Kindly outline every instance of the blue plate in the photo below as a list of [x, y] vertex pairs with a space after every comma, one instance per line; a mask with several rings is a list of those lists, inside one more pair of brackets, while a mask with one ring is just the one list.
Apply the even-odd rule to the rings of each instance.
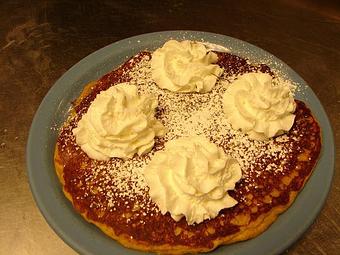
[[75, 65], [62, 76], [49, 91], [43, 100], [36, 113], [30, 130], [27, 148], [27, 158], [28, 172], [31, 189], [38, 206], [48, 223], [61, 238], [79, 253], [84, 254], [146, 254], [133, 250], [127, 249], [105, 235], [95, 226], [86, 222], [73, 208], [71, 204], [63, 195], [60, 184], [54, 169], [53, 155], [58, 132], [56, 127], [60, 127], [67, 117], [71, 101], [78, 97], [84, 86], [89, 82], [97, 79], [122, 63], [128, 58], [145, 49], [152, 50], [160, 46], [169, 39], [177, 39], [202, 40], [224, 46], [230, 49], [232, 53], [249, 58], [254, 61], [266, 63], [271, 67], [298, 84], [301, 89], [297, 94], [297, 98], [306, 102], [321, 125], [323, 145], [320, 158], [311, 177], [291, 207], [274, 222], [267, 231], [255, 238], [250, 240], [218, 248], [211, 254], [231, 254], [235, 255], [244, 254], [277, 254], [283, 251], [295, 242], [306, 230], [312, 223], [322, 208], [328, 193], [333, 175], [335, 150], [332, 131], [326, 114], [319, 100], [303, 79], [282, 61], [264, 50], [243, 41], [226, 36], [206, 32], [186, 31], [164, 31], [136, 36], [116, 42], [97, 51], [86, 57]]

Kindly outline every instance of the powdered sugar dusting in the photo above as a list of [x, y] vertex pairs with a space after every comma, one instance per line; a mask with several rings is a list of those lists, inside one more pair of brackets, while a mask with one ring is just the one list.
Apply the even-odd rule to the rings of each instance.
[[[131, 85], [136, 85], [140, 94], [152, 94], [158, 97], [159, 102], [157, 116], [166, 128], [167, 132], [165, 137], [161, 138], [162, 142], [185, 136], [198, 135], [204, 135], [216, 144], [224, 148], [226, 153], [239, 161], [243, 174], [242, 178], [245, 183], [252, 183], [251, 178], [261, 175], [262, 170], [269, 171], [273, 174], [280, 173], [289, 159], [289, 154], [292, 150], [292, 144], [286, 135], [265, 141], [254, 141], [249, 139], [247, 135], [232, 129], [224, 117], [222, 99], [224, 93], [231, 82], [237, 79], [237, 75], [230, 76], [222, 75], [211, 92], [203, 94], [195, 93], [176, 93], [161, 89], [152, 81], [150, 57], [146, 55], [129, 73]], [[148, 188], [143, 175], [143, 170], [156, 150], [162, 149], [162, 146], [158, 146], [156, 140], [156, 147], [145, 157], [137, 156], [130, 160], [125, 161], [117, 159], [113, 159], [109, 161], [91, 161], [91, 165], [86, 167], [91, 170], [86, 177], [86, 186], [94, 189], [105, 197], [105, 202], [92, 201], [91, 207], [106, 207], [112, 210], [120, 206], [121, 201], [116, 198], [126, 198], [127, 204], [132, 209], [137, 207], [140, 213], [160, 212], [148, 195]], [[276, 82], [284, 82], [291, 86], [293, 94], [294, 86], [288, 81], [276, 77]], [[75, 143], [74, 138], [70, 136], [70, 142]]]

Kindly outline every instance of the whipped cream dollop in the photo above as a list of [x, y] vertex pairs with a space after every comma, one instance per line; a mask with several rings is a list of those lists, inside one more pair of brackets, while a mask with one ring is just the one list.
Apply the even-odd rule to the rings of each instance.
[[233, 129], [240, 130], [249, 135], [250, 139], [263, 140], [277, 136], [285, 132], [290, 130], [294, 122], [295, 117], [294, 113], [296, 106], [291, 89], [288, 83], [278, 83], [274, 82], [272, 77], [268, 74], [260, 73], [248, 73], [241, 76], [228, 87], [223, 97], [224, 112], [228, 122], [230, 123]]
[[72, 130], [76, 138], [76, 142], [81, 148], [90, 158], [98, 160], [107, 160], [112, 157], [124, 158], [131, 158], [136, 152], [139, 156], [150, 151], [154, 145], [154, 140], [155, 136], [162, 136], [166, 132], [163, 126], [155, 117], [155, 110], [158, 104], [157, 100], [154, 96], [148, 95], [138, 95], [136, 86], [125, 83], [121, 83], [101, 92], [96, 97], [89, 107], [88, 111], [84, 114], [79, 122], [77, 127]]
[[152, 77], [156, 83], [161, 88], [176, 92], [194, 92], [205, 93], [211, 91], [215, 84], [218, 77], [222, 74], [223, 70], [216, 63], [218, 59], [217, 55], [212, 52], [208, 52], [206, 48], [202, 43], [185, 40], [180, 42], [175, 40], [170, 40], [152, 54], [151, 64], [152, 72]]
[[149, 193], [151, 198], [158, 206], [162, 214], [169, 212], [172, 218], [177, 221], [185, 217], [188, 224], [200, 223], [206, 219], [210, 219], [216, 217], [221, 209], [232, 207], [238, 202], [230, 196], [227, 191], [234, 189], [236, 182], [240, 180], [242, 174], [238, 161], [227, 156], [222, 149], [204, 137], [200, 136], [194, 136], [192, 137], [184, 137], [167, 142], [163, 151], [156, 152], [151, 160], [144, 170], [144, 175], [149, 188]]

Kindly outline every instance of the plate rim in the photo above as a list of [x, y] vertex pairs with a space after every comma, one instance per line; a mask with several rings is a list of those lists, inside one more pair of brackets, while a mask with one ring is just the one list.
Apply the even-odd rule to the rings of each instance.
[[[321, 103], [310, 87], [307, 84], [296, 72], [281, 60], [267, 51], [257, 46], [236, 38], [224, 35], [208, 32], [188, 30], [170, 30], [143, 34], [130, 37], [117, 41], [97, 50], [85, 57], [75, 64], [57, 80], [44, 97], [35, 114], [30, 129], [26, 149], [26, 161], [29, 180], [31, 192], [38, 207], [43, 216], [49, 225], [65, 243], [75, 250], [83, 254], [90, 254], [87, 249], [82, 246], [80, 241], [75, 241], [70, 238], [65, 230], [61, 229], [51, 215], [42, 198], [35, 179], [34, 170], [37, 158], [34, 157], [36, 133], [39, 126], [39, 118], [43, 112], [45, 106], [55, 93], [60, 86], [66, 82], [69, 77], [73, 75], [76, 70], [89, 68], [88, 63], [96, 59], [95, 63], [102, 61], [105, 57], [104, 53], [109, 49], [117, 47], [125, 47], [127, 51], [131, 51], [131, 42], [135, 42], [139, 40], [156, 37], [167, 39], [173, 36], [174, 38], [192, 36], [196, 38], [197, 36], [218, 38], [221, 40], [230, 40], [254, 49], [273, 58], [283, 64], [289, 73], [295, 77], [299, 78], [301, 83], [307, 85], [314, 100], [314, 103], [318, 104], [319, 111], [318, 115], [322, 114], [322, 121], [317, 119], [322, 129], [322, 150], [320, 154], [319, 160], [313, 170], [311, 179], [315, 173], [320, 163], [320, 159], [324, 157], [325, 149], [324, 150], [325, 138], [327, 139], [328, 151], [330, 160], [329, 163], [330, 168], [325, 188], [326, 192], [322, 192], [321, 200], [314, 209], [313, 215], [305, 225], [297, 230], [295, 235], [288, 239], [283, 243], [282, 247], [277, 247], [277, 249], [273, 250], [272, 254], [276, 254], [285, 250], [301, 237], [304, 232], [308, 229], [319, 214], [324, 205], [331, 187], [332, 181], [334, 175], [335, 159], [334, 160], [335, 151], [334, 134], [328, 117]], [[297, 202], [301, 194], [299, 194], [293, 204]], [[291, 208], [288, 208], [280, 217], [286, 213]], [[138, 251], [128, 249], [132, 252], [139, 253]], [[242, 242], [230, 246], [233, 246], [244, 243]], [[299, 192], [301, 193], [306, 189], [305, 188]], [[307, 186], [310, 180], [309, 179], [306, 184]], [[255, 240], [252, 239], [245, 242]], [[120, 245], [117, 241], [116, 245]], [[59, 105], [58, 102], [54, 105]], [[263, 234], [268, 231], [267, 229]]]

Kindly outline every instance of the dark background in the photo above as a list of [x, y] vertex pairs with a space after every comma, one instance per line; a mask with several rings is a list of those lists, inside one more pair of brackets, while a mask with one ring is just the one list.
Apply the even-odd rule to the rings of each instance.
[[[29, 189], [25, 161], [25, 147], [31, 121], [38, 106], [44, 96], [56, 80], [68, 69], [85, 56], [102, 47], [118, 40], [143, 33], [166, 30], [195, 30], [213, 32], [230, 36], [252, 43], [268, 51], [283, 60], [304, 78], [320, 99], [331, 121], [337, 146], [340, 144], [340, 47], [340, 1], [308, 1], [304, 0], [260, 1], [145, 1], [121, 0], [119, 1], [1, 1], [0, 6], [0, 254], [75, 254], [49, 227], [36, 207]], [[331, 191], [322, 212], [307, 232], [286, 252], [290, 254], [340, 254], [340, 171], [338, 163]], [[339, 162], [339, 151], [335, 158]]]

